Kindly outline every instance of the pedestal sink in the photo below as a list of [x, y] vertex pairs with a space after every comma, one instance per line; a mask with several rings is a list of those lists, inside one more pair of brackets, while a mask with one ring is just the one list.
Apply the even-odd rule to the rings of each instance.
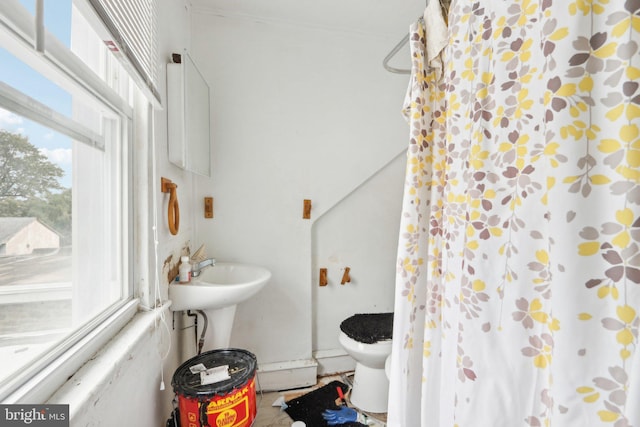
[[169, 285], [169, 298], [172, 302], [171, 311], [198, 310], [204, 311], [208, 319], [208, 324], [203, 351], [229, 347], [231, 332], [237, 304], [246, 300], [253, 296], [265, 286], [271, 277], [271, 272], [265, 268], [253, 265], [237, 263], [217, 262], [214, 266], [205, 268], [198, 277], [192, 279], [190, 283], [185, 284], [173, 283]]

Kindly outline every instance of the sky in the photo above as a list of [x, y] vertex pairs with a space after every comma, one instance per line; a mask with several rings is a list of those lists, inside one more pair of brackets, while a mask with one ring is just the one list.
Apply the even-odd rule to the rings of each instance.
[[[70, 94], [46, 79], [23, 63], [6, 50], [0, 47], [0, 80], [55, 110], [67, 116], [71, 116], [72, 104], [72, 98]], [[39, 148], [40, 152], [65, 171], [65, 176], [58, 181], [64, 187], [71, 188], [72, 152], [71, 138], [0, 108], [0, 128], [27, 136], [32, 144]], [[68, 47], [70, 42], [71, 0], [45, 0], [44, 16], [46, 29], [52, 33]], [[31, 14], [35, 15], [35, 0], [22, 0], [20, 1]]]

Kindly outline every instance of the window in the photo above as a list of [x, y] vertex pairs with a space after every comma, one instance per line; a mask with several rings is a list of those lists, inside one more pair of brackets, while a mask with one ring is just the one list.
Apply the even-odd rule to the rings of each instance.
[[36, 52], [37, 25], [36, 0], [1, 0], [0, 5], [0, 122], [0, 402], [24, 384], [36, 373], [67, 356], [70, 350], [106, 324], [132, 315], [134, 306], [130, 260], [130, 225], [131, 141], [134, 86], [126, 68], [113, 53], [94, 28], [97, 19], [83, 0], [49, 0], [44, 2], [44, 52]]

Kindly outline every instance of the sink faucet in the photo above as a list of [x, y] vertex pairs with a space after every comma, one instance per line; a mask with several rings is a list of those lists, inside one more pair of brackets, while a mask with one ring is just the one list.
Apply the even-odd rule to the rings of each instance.
[[201, 273], [202, 269], [203, 269], [208, 266], [214, 266], [216, 262], [216, 260], [212, 258], [209, 258], [194, 264], [192, 267], [192, 277], [198, 277]]

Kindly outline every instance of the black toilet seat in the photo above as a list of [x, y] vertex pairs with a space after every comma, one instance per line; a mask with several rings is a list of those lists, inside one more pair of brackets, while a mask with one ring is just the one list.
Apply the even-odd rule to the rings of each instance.
[[389, 313], [378, 313], [356, 314], [344, 320], [340, 325], [340, 329], [350, 338], [359, 342], [367, 344], [373, 344], [379, 341], [388, 340], [392, 339], [393, 323], [393, 312]]

